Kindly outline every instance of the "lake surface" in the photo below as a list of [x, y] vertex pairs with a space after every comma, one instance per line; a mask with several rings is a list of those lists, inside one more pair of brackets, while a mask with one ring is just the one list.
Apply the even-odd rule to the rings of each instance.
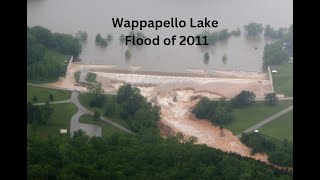
[[[264, 25], [270, 24], [273, 28], [288, 27], [293, 23], [293, 4], [292, 0], [232, 0], [225, 1], [219, 0], [203, 0], [199, 1], [189, 0], [138, 0], [134, 1], [130, 0], [28, 0], [27, 5], [27, 22], [28, 26], [40, 25], [49, 29], [54, 32], [58, 32], [74, 34], [79, 30], [85, 30], [88, 34], [88, 42], [83, 45], [83, 50], [80, 57], [84, 63], [103, 64], [118, 65], [119, 68], [125, 69], [132, 65], [144, 67], [140, 70], [152, 71], [173, 72], [184, 72], [189, 69], [261, 71], [263, 50], [265, 43], [271, 42], [262, 38], [259, 40], [247, 40], [243, 35], [243, 25], [253, 22], [261, 23]], [[174, 17], [185, 20], [188, 25], [184, 28], [162, 28], [159, 30], [150, 29], [146, 28], [143, 32], [147, 37], [154, 37], [159, 34], [161, 38], [184, 35], [192, 36], [205, 30], [216, 31], [226, 28], [230, 31], [241, 27], [242, 34], [238, 37], [231, 37], [228, 41], [219, 43], [212, 47], [204, 49], [197, 46], [167, 46], [163, 45], [157, 46], [145, 46], [138, 48], [131, 48], [120, 44], [118, 38], [120, 34], [128, 34], [129, 29], [125, 28], [114, 28], [112, 22], [112, 17], [122, 17], [129, 20], [138, 20], [142, 19], [149, 20], [165, 20]], [[207, 29], [201, 28], [189, 28], [188, 22], [191, 17], [197, 20], [206, 18], [219, 21], [219, 27]], [[109, 32], [115, 37], [113, 41], [107, 48], [101, 48], [95, 45], [94, 39], [98, 32], [105, 38]], [[206, 66], [203, 62], [203, 56], [205, 52], [209, 52], [211, 58]], [[128, 61], [125, 60], [125, 51], [129, 48], [132, 54], [132, 58]], [[222, 57], [225, 53], [227, 57], [226, 65], [222, 61]]]

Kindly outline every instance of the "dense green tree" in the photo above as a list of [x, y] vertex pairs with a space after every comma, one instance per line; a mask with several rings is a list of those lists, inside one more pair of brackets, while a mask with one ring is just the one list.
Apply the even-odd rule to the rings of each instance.
[[253, 132], [249, 133], [246, 133], [242, 134], [241, 139], [240, 137], [241, 142], [248, 146], [252, 149], [252, 154], [259, 153], [266, 153], [268, 156], [268, 160], [272, 163], [282, 166], [292, 166], [293, 164], [293, 145], [292, 143], [285, 140], [282, 142], [278, 140], [267, 137], [259, 133]]
[[100, 33], [98, 33], [95, 38], [95, 43], [100, 46], [102, 47], [106, 47], [108, 45], [108, 41], [104, 38], [102, 37]]
[[54, 98], [53, 94], [49, 94], [49, 101], [52, 101], [50, 102], [54, 101]]
[[250, 91], [241, 91], [240, 93], [233, 98], [231, 100], [231, 105], [234, 107], [242, 107], [250, 105], [254, 103], [255, 101], [255, 97], [256, 97], [254, 93]]
[[114, 96], [110, 96], [106, 99], [105, 110], [105, 115], [108, 116], [113, 116], [116, 112], [116, 103], [115, 98]]
[[251, 23], [250, 23], [246, 25], [244, 25], [244, 29], [246, 32], [248, 36], [256, 37], [261, 35], [263, 31], [263, 27], [262, 24], [258, 23], [253, 23], [255, 22]]
[[165, 139], [152, 132], [145, 131], [145, 135], [134, 136], [114, 134], [109, 138], [94, 137], [90, 138], [81, 131], [74, 133], [72, 137], [51, 137], [44, 139], [38, 136], [29, 136], [27, 140], [27, 160], [28, 178], [33, 179], [136, 179], [292, 179], [292, 173], [283, 171], [261, 162], [232, 153], [227, 153], [217, 149], [211, 148], [205, 145], [195, 144], [196, 139], [192, 137], [188, 138], [182, 135], [172, 136]]
[[27, 123], [39, 125], [46, 125], [53, 112], [53, 110], [49, 105], [47, 102], [45, 105], [40, 106], [32, 105], [32, 103], [28, 103], [27, 106]]
[[228, 29], [222, 29], [219, 34], [219, 40], [227, 40], [231, 35], [232, 34], [228, 32]]
[[231, 114], [231, 110], [229, 105], [228, 102], [223, 99], [218, 100], [220, 101], [214, 100], [210, 100], [210, 99], [206, 97], [204, 97], [200, 99], [200, 100], [196, 105], [192, 112], [194, 113], [197, 118], [203, 119], [207, 119], [213, 123], [217, 125], [225, 125], [229, 123], [233, 120], [233, 116]]
[[273, 29], [270, 25], [267, 25], [265, 28], [264, 32], [264, 36], [267, 37], [274, 39], [281, 39], [285, 33], [286, 31], [286, 29], [284, 28], [280, 28], [278, 31]]
[[78, 39], [68, 34], [54, 33], [47, 29], [39, 26], [30, 27], [32, 28], [27, 27], [27, 80], [55, 80], [59, 77], [64, 75], [66, 67], [63, 59], [63, 62], [61, 56], [66, 55], [73, 55], [75, 59], [80, 54], [81, 50], [81, 45]]
[[265, 95], [265, 103], [268, 105], [275, 105], [278, 101], [278, 96], [277, 98], [276, 93], [269, 93]]
[[33, 96], [32, 100], [33, 102], [37, 102], [38, 100], [37, 96]]
[[92, 84], [88, 87], [90, 96], [91, 96], [90, 106], [93, 107], [102, 107], [105, 101], [105, 96], [103, 95], [104, 89], [103, 91], [102, 84], [99, 82]]
[[100, 112], [98, 111], [94, 111], [94, 114], [93, 119], [97, 121], [100, 119]]
[[284, 62], [289, 60], [289, 54], [284, 51], [283, 50], [282, 45], [280, 41], [277, 41], [277, 42], [270, 44], [266, 44], [264, 48], [263, 57], [263, 69], [266, 70], [268, 65], [279, 65], [284, 63]]

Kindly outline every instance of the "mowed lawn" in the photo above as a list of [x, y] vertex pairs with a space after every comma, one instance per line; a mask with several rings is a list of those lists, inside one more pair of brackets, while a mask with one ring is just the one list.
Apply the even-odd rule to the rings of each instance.
[[50, 134], [58, 134], [60, 133], [60, 129], [68, 129], [68, 133], [69, 133], [71, 117], [75, 114], [78, 109], [77, 108], [74, 104], [70, 103], [65, 103], [63, 104], [51, 104], [50, 107], [54, 108], [53, 112], [46, 125], [40, 125], [36, 126], [36, 130], [32, 128], [32, 125], [28, 124], [27, 127], [27, 131], [28, 135], [30, 135], [34, 132], [38, 132], [41, 136], [46, 137]]
[[[107, 116], [103, 115], [105, 114], [105, 110], [106, 108], [104, 107], [100, 108], [94, 107], [90, 107], [90, 100], [89, 93], [80, 93], [78, 97], [80, 103], [85, 107], [90, 110], [94, 112], [95, 111], [99, 111], [102, 116], [107, 117]], [[113, 117], [108, 117], [108, 118], [114, 122], [119, 124], [129, 129], [130, 129], [128, 123], [124, 120], [117, 116], [111, 116]]]
[[32, 102], [33, 97], [36, 96], [37, 98], [37, 102], [44, 102], [48, 100], [49, 99], [49, 95], [52, 94], [54, 98], [54, 101], [57, 101], [66, 100], [71, 98], [71, 92], [69, 91], [52, 89], [39, 87], [32, 86], [28, 85], [27, 88], [27, 102]]
[[94, 120], [92, 115], [84, 115], [80, 117], [80, 123], [91, 124], [97, 125], [98, 126], [102, 128], [102, 137], [110, 137], [112, 134], [117, 133], [122, 134], [120, 133], [125, 133], [125, 132], [101, 120], [95, 121], [97, 120]]
[[293, 64], [286, 63], [286, 64], [281, 65], [277, 71], [277, 73], [273, 73], [273, 83], [274, 89], [277, 94], [283, 94], [287, 96], [292, 97], [293, 95]]
[[289, 106], [292, 105], [292, 100], [287, 100], [285, 101], [279, 101], [277, 105], [271, 106], [266, 105], [263, 101], [259, 101], [252, 105], [248, 107], [242, 108], [234, 109], [232, 113], [234, 117], [234, 119], [231, 123], [224, 127], [227, 129], [233, 132], [234, 135], [241, 133], [246, 129], [275, 114], [279, 112]]
[[264, 134], [280, 140], [282, 140], [286, 139], [290, 141], [294, 140], [293, 139], [293, 110], [281, 116], [269, 123], [259, 129], [260, 132]]

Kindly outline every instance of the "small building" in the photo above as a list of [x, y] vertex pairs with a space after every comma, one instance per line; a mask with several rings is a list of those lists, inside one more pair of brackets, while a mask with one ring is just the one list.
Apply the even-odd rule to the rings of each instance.
[[259, 132], [259, 130], [254, 130], [254, 132]]
[[272, 73], [277, 73], [277, 70], [272, 70]]
[[60, 133], [62, 134], [66, 134], [67, 133], [67, 129], [60, 129]]

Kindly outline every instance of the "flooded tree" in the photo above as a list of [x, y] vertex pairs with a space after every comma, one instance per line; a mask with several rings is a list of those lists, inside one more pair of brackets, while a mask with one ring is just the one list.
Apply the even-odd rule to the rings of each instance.
[[86, 42], [88, 37], [88, 36], [87, 32], [83, 31], [80, 31], [80, 30], [76, 33], [76, 37], [81, 41], [79, 42]]
[[222, 57], [222, 61], [224, 65], [227, 63], [227, 55], [225, 53]]
[[121, 34], [119, 37], [120, 43], [123, 44], [125, 40], [125, 38], [124, 34]]
[[210, 57], [208, 52], [206, 52], [203, 57], [204, 57], [204, 63], [206, 66], [209, 62]]
[[132, 55], [131, 54], [131, 53], [129, 49], [127, 49], [125, 53], [125, 58], [127, 61], [130, 60]]
[[261, 35], [263, 31], [263, 27], [262, 24], [258, 23], [250, 23], [246, 25], [244, 25], [244, 29], [246, 32], [248, 36], [253, 37], [257, 37]]
[[113, 40], [113, 36], [109, 33], [107, 36], [106, 40], [108, 41], [106, 42], [111, 42]]
[[100, 33], [99, 32], [96, 36], [95, 41], [96, 44], [102, 47], [106, 47], [108, 44], [106, 39], [102, 37]]

